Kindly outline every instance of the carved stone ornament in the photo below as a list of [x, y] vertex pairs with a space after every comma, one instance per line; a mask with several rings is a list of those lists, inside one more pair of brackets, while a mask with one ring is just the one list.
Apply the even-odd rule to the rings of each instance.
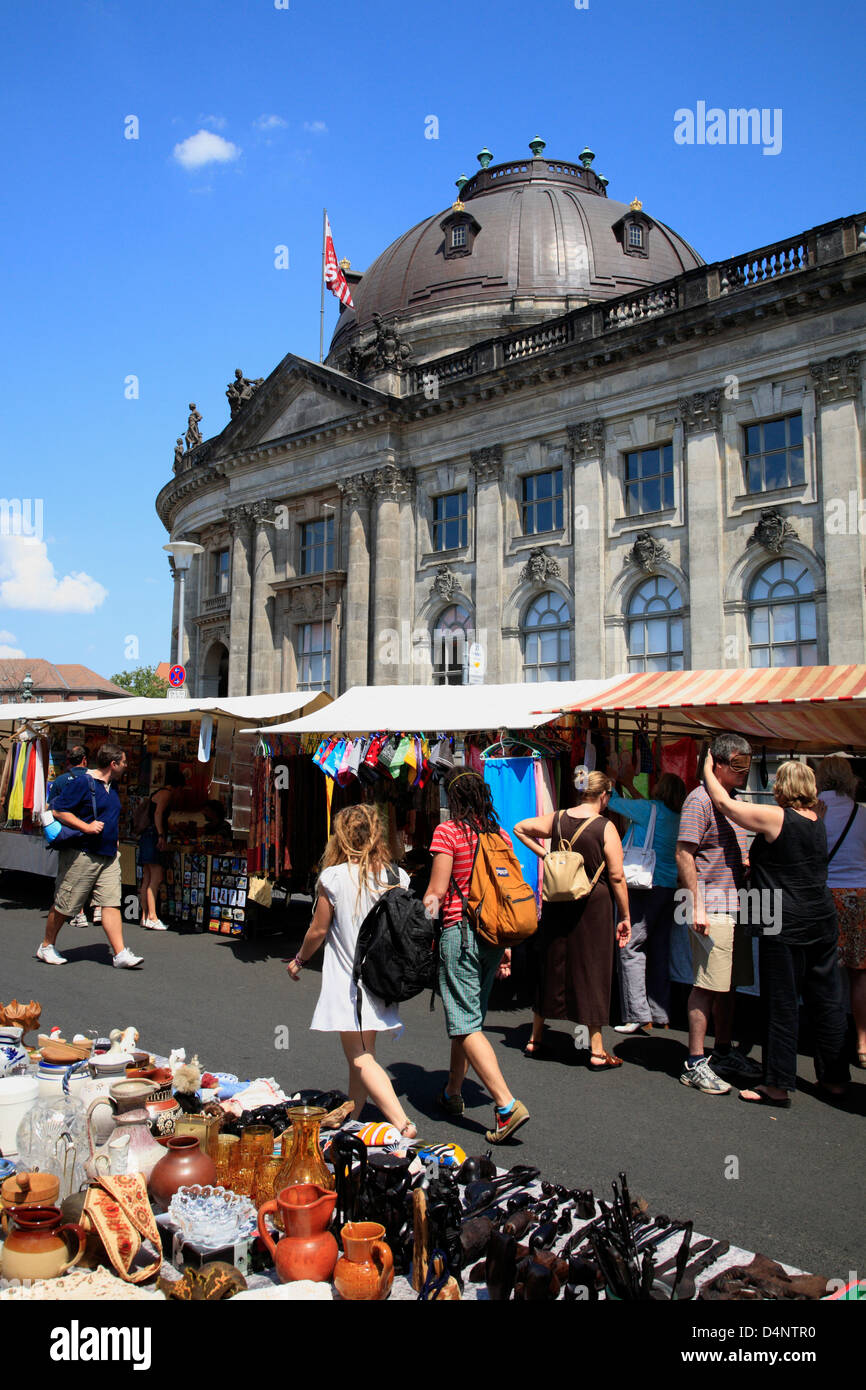
[[502, 445], [494, 445], [471, 451], [471, 461], [477, 483], [483, 483], [497, 480], [502, 475]]
[[225, 516], [229, 526], [233, 534], [240, 530], [248, 530], [252, 519], [251, 504], [240, 504], [226, 509]]
[[856, 399], [859, 383], [860, 356], [855, 353], [844, 358], [832, 357], [822, 363], [810, 364], [810, 370], [817, 399], [820, 404], [829, 404], [846, 399]]
[[[289, 613], [294, 620], [310, 621], [321, 618], [323, 602], [323, 586], [320, 582], [315, 584], [307, 584], [299, 586], [289, 591], [288, 600]], [[333, 602], [333, 596], [326, 585], [325, 590], [325, 605], [326, 615]]]
[[380, 313], [373, 313], [374, 338], [363, 345], [355, 345], [347, 350], [346, 361], [348, 373], [359, 379], [371, 374], [388, 370], [400, 373], [407, 369], [412, 353], [411, 347], [403, 341], [392, 324], [386, 322]]
[[392, 463], [381, 468], [374, 470], [371, 476], [371, 485], [374, 493], [380, 501], [394, 501], [405, 500], [411, 497], [414, 479], [412, 472], [407, 469], [400, 469]]
[[371, 473], [364, 472], [357, 474], [338, 484], [341, 495], [350, 506], [356, 507], [369, 503], [373, 485], [373, 477]]
[[446, 563], [437, 567], [436, 576], [431, 586], [431, 595], [436, 594], [450, 601], [460, 586], [459, 578]]
[[544, 549], [539, 546], [531, 550], [526, 564], [522, 569], [520, 577], [521, 583], [528, 583], [543, 584], [551, 578], [561, 578], [561, 569], [559, 563], [554, 559], [546, 555]]
[[787, 541], [797, 539], [797, 532], [791, 523], [775, 508], [761, 510], [760, 519], [748, 541], [747, 545], [759, 544], [774, 553], [779, 554]]
[[698, 392], [679, 401], [679, 410], [685, 433], [690, 434], [708, 431], [718, 431], [721, 426], [721, 390], [716, 389], [710, 391]]
[[238, 367], [235, 371], [235, 379], [229, 383], [226, 392], [230, 407], [231, 418], [233, 418], [252, 397], [263, 383], [264, 378], [248, 379], [243, 376], [242, 370]]
[[648, 531], [642, 531], [637, 534], [634, 543], [626, 556], [626, 563], [638, 565], [645, 573], [650, 574], [655, 573], [661, 561], [669, 558], [670, 553], [669, 548], [655, 537]]
[[604, 449], [604, 423], [600, 418], [568, 427], [567, 431], [574, 461], [583, 460], [601, 456]]
[[177, 472], [182, 467], [184, 452], [184, 444], [183, 437], [177, 437], [174, 453], [174, 471]]
[[197, 410], [196, 404], [191, 402], [189, 405], [188, 425], [185, 437], [187, 448], [190, 451], [203, 442], [199, 425], [203, 417]]

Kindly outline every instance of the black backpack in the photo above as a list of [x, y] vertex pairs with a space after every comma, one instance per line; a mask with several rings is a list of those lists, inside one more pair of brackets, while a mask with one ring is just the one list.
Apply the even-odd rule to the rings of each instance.
[[362, 986], [390, 1006], [411, 999], [426, 989], [435, 987], [437, 960], [437, 922], [427, 917], [422, 901], [400, 885], [398, 877], [390, 867], [386, 872], [390, 887], [381, 895], [362, 922], [357, 940], [353, 968], [353, 980], [356, 986], [358, 1027], [361, 1028]]

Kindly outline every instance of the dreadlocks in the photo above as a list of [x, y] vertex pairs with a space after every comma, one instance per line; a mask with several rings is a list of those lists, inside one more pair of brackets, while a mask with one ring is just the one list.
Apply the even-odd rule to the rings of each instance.
[[462, 769], [453, 769], [446, 781], [446, 792], [452, 819], [456, 822], [478, 834], [499, 832], [499, 827], [490, 791], [482, 777], [476, 773]]

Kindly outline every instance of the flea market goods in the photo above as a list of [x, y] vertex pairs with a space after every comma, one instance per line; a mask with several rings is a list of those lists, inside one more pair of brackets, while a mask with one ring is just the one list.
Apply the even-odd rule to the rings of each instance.
[[[274, 1260], [279, 1279], [283, 1283], [304, 1279], [320, 1282], [329, 1279], [334, 1269], [339, 1251], [336, 1240], [327, 1228], [335, 1207], [336, 1193], [312, 1184], [298, 1184], [286, 1188], [259, 1209], [258, 1230]], [[267, 1213], [278, 1213], [286, 1235], [276, 1244], [267, 1229], [264, 1219]]]
[[62, 1097], [54, 1099], [38, 1100], [24, 1116], [18, 1128], [17, 1139], [19, 1158], [27, 1169], [55, 1173], [60, 1179], [60, 1201], [76, 1190], [86, 1181], [84, 1166], [88, 1153], [86, 1113], [80, 1102]]
[[[289, 1109], [288, 1114], [292, 1125], [291, 1138], [291, 1148], [274, 1184], [275, 1192], [296, 1184], [313, 1184], [330, 1191], [334, 1189], [334, 1177], [325, 1162], [319, 1142], [319, 1131], [321, 1122], [327, 1112], [321, 1107], [300, 1106]], [[286, 1153], [287, 1135], [283, 1137], [283, 1152]]]
[[81, 1226], [63, 1223], [61, 1212], [55, 1206], [15, 1208], [10, 1214], [11, 1224], [3, 1248], [0, 1270], [4, 1279], [32, 1280], [57, 1277], [77, 1263], [85, 1248], [86, 1234]]
[[[142, 1173], [147, 1179], [156, 1165], [165, 1155], [164, 1149], [151, 1134], [150, 1117], [142, 1102], [145, 1098], [141, 1094], [121, 1093], [120, 1097], [99, 1097], [91, 1103], [87, 1113], [89, 1159], [86, 1166], [89, 1176], [95, 1180], [102, 1172]], [[98, 1145], [93, 1124], [93, 1117], [99, 1106], [106, 1106], [114, 1110], [113, 1129], [104, 1143]], [[125, 1163], [117, 1163], [121, 1148], [120, 1140], [128, 1140]], [[140, 1083], [121, 1083], [122, 1087]]]
[[189, 1135], [169, 1138], [166, 1143], [167, 1152], [153, 1168], [148, 1183], [149, 1192], [156, 1207], [163, 1211], [167, 1211], [173, 1195], [182, 1186], [215, 1184], [217, 1175], [215, 1165], [210, 1157], [202, 1152], [198, 1139]]
[[41, 1207], [53, 1205], [58, 1199], [60, 1184], [59, 1178], [54, 1174], [35, 1171], [15, 1173], [0, 1185], [0, 1222], [4, 1234], [8, 1228], [11, 1208]]
[[34, 1078], [26, 1076], [0, 1077], [0, 1151], [6, 1157], [14, 1156], [18, 1151], [16, 1138], [20, 1124], [25, 1116], [37, 1102], [39, 1091], [38, 1081]]
[[393, 1257], [389, 1246], [383, 1239], [385, 1232], [382, 1224], [371, 1222], [347, 1223], [340, 1232], [344, 1253], [337, 1263], [334, 1273], [334, 1284], [342, 1299], [354, 1301], [381, 1301], [388, 1298], [394, 1279]]

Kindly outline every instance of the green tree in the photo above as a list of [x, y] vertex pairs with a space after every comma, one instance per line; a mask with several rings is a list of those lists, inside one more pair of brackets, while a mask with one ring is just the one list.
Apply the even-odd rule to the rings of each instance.
[[110, 678], [113, 683], [131, 692], [136, 695], [148, 697], [164, 697], [168, 686], [165, 680], [157, 676], [155, 666], [142, 666], [133, 670], [120, 672]]

